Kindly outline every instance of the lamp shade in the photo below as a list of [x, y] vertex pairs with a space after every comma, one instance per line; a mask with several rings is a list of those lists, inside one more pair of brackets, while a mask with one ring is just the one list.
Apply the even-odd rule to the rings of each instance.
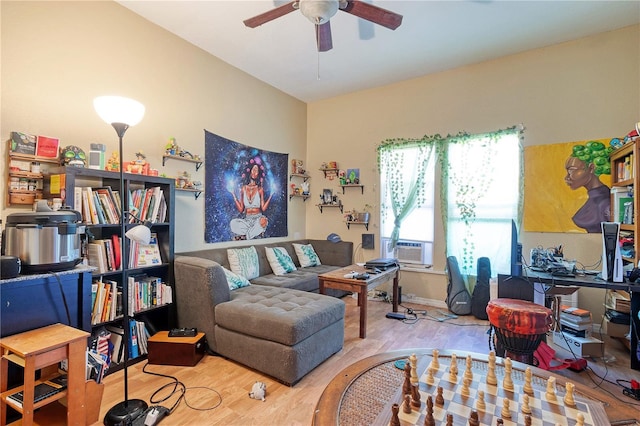
[[151, 239], [151, 234], [150, 229], [147, 225], [148, 222], [145, 222], [145, 224], [136, 226], [132, 228], [125, 233], [125, 236], [131, 240], [143, 244], [149, 244]]
[[313, 23], [317, 25], [326, 23], [331, 17], [335, 15], [338, 9], [338, 0], [300, 0], [299, 6], [300, 12]]
[[119, 123], [125, 124], [129, 126], [133, 126], [139, 123], [143, 118], [145, 111], [144, 105], [137, 101], [128, 98], [117, 96], [101, 96], [94, 99], [93, 104], [98, 115], [108, 124]]

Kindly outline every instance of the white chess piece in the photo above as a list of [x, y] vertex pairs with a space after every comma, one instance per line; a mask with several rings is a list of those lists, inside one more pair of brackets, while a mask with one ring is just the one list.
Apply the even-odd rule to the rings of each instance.
[[496, 358], [495, 353], [494, 351], [490, 351], [488, 359], [488, 369], [486, 379], [486, 383], [490, 385], [497, 385], [497, 380], [495, 372], [495, 366]]
[[555, 401], [557, 400], [556, 395], [556, 389], [555, 385], [556, 381], [555, 377], [551, 376], [547, 381], [547, 385], [546, 392], [545, 396], [548, 401]]
[[433, 349], [432, 354], [432, 358], [431, 365], [434, 369], [436, 372], [439, 368], [439, 361], [438, 356], [439, 358], [439, 353], [438, 349]]
[[532, 376], [532, 372], [530, 367], [527, 367], [525, 371], [525, 378], [523, 390], [526, 394], [531, 395], [535, 394], [533, 388], [531, 384]]
[[582, 413], [578, 413], [576, 417], [576, 426], [584, 426], [584, 421], [585, 419], [583, 414]]
[[409, 357], [409, 361], [411, 366], [411, 373], [410, 380], [411, 384], [415, 384], [419, 383], [419, 379], [417, 373], [417, 358], [415, 353]]
[[510, 401], [508, 398], [504, 398], [503, 401], [503, 407], [501, 411], [501, 414], [503, 418], [511, 419], [511, 414], [509, 406], [510, 405]]
[[525, 394], [523, 394], [522, 401], [523, 401], [522, 405], [521, 410], [523, 414], [530, 414], [532, 413], [531, 408], [529, 404], [529, 395]]
[[466, 360], [466, 366], [464, 374], [465, 379], [466, 378], [473, 379], [472, 364], [472, 359], [471, 355], [467, 355]]
[[567, 382], [565, 386], [566, 392], [563, 400], [566, 406], [576, 406], [576, 403], [574, 399], [574, 389], [575, 387], [573, 383]]
[[507, 357], [504, 362], [505, 366], [505, 375], [503, 379], [503, 385], [504, 389], [511, 391], [515, 390], [514, 389], [514, 384], [512, 378], [512, 363], [511, 358]]
[[461, 396], [467, 397], [471, 394], [470, 393], [469, 389], [471, 381], [469, 378], [463, 378], [463, 384], [460, 392]]
[[457, 375], [458, 371], [457, 360], [457, 356], [455, 353], [451, 355], [450, 369], [450, 373], [456, 375]]
[[486, 407], [486, 404], [484, 398], [484, 391], [480, 390], [478, 390], [476, 403], [476, 407], [478, 410], [485, 411]]
[[429, 366], [427, 370], [427, 376], [425, 380], [426, 384], [429, 385], [433, 385], [434, 383], [434, 370], [432, 366]]

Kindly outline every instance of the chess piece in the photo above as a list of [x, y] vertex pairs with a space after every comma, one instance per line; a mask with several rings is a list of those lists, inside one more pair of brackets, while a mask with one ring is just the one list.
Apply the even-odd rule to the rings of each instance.
[[446, 418], [446, 425], [444, 426], [453, 426], [453, 415], [449, 413], [447, 413]]
[[455, 353], [451, 355], [451, 360], [449, 369], [451, 374], [453, 374], [457, 376], [458, 372], [457, 360], [457, 356]]
[[514, 384], [512, 378], [512, 363], [511, 358], [507, 357], [504, 362], [505, 370], [505, 375], [503, 379], [503, 387], [505, 390], [512, 391], [514, 390]]
[[574, 399], [574, 389], [575, 387], [573, 383], [567, 382], [565, 386], [566, 392], [563, 400], [566, 406], [576, 406], [576, 403]]
[[420, 409], [421, 404], [420, 399], [421, 399], [419, 391], [419, 384], [414, 384], [416, 385], [412, 385], [411, 394], [411, 406], [417, 409]]
[[412, 412], [411, 403], [411, 399], [410, 395], [405, 395], [404, 399], [403, 410], [404, 413], [409, 414]]
[[425, 379], [426, 384], [429, 385], [433, 385], [434, 383], [434, 372], [433, 367], [429, 366], [427, 369], [427, 375]]
[[484, 397], [484, 391], [480, 390], [478, 390], [476, 402], [476, 409], [480, 410], [481, 411], [485, 411], [486, 407], [486, 405]]
[[523, 390], [526, 394], [531, 395], [535, 394], [534, 393], [533, 388], [531, 383], [532, 377], [532, 372], [530, 367], [527, 367], [525, 371], [525, 378]]
[[436, 405], [442, 406], [443, 404], [444, 406], [443, 388], [440, 386], [437, 387], [437, 392], [435, 400]]
[[510, 419], [511, 418], [511, 414], [509, 406], [510, 406], [510, 400], [507, 398], [503, 398], [503, 406], [501, 412], [501, 416], [504, 418]]
[[471, 355], [467, 355], [466, 360], [466, 366], [464, 374], [465, 379], [466, 378], [473, 379], [472, 366], [472, 359]]
[[527, 414], [524, 418], [524, 426], [531, 426], [532, 424], [532, 419], [531, 415]]
[[463, 384], [460, 391], [461, 396], [466, 397], [467, 397], [471, 394], [470, 393], [469, 387], [471, 382], [469, 378], [463, 378]]
[[471, 426], [479, 426], [480, 423], [479, 422], [478, 412], [474, 410], [472, 410], [470, 414], [470, 416], [468, 420], [468, 425]]
[[522, 413], [525, 414], [531, 414], [531, 408], [529, 404], [529, 395], [527, 394], [523, 394], [522, 400], [523, 402], [521, 408]]
[[410, 376], [411, 380], [411, 384], [415, 384], [419, 383], [419, 379], [417, 373], [417, 358], [415, 353], [414, 353], [409, 357], [409, 361], [411, 368], [411, 372]]
[[399, 405], [395, 402], [392, 406], [392, 414], [390, 422], [390, 426], [400, 426], [400, 420], [398, 415], [399, 411]]
[[576, 417], [576, 426], [584, 426], [584, 423], [585, 419], [583, 414], [582, 413], [578, 413]]
[[547, 381], [546, 394], [545, 394], [547, 401], [548, 401], [552, 402], [557, 400], [556, 395], [556, 389], [555, 385], [556, 381], [555, 377], [551, 376]]
[[407, 394], [411, 394], [411, 366], [409, 362], [406, 362], [404, 366], [404, 373], [405, 377], [404, 379], [402, 391], [403, 391], [403, 395]]
[[488, 367], [486, 379], [486, 383], [490, 385], [497, 385], [497, 380], [495, 372], [495, 368], [496, 358], [495, 353], [494, 351], [490, 351], [488, 361]]
[[499, 418], [496, 421], [496, 426], [503, 426], [504, 424], [504, 423], [503, 419]]
[[448, 377], [449, 382], [454, 383], [454, 384], [457, 383], [457, 375], [455, 372], [455, 370], [451, 370], [450, 368], [449, 375], [449, 379]]
[[436, 372], [439, 368], [439, 362], [438, 358], [439, 356], [439, 352], [437, 349], [433, 349], [432, 354], [432, 358], [431, 365], [434, 369]]
[[431, 395], [427, 395], [426, 406], [426, 415], [424, 423], [424, 426], [435, 426], [435, 419], [433, 415], [433, 400]]

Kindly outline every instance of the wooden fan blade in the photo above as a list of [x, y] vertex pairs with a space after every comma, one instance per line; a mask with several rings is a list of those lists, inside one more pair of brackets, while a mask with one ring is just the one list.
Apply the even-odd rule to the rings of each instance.
[[342, 10], [353, 15], [393, 30], [400, 26], [402, 22], [402, 15], [398, 14], [362, 1], [356, 0], [348, 0], [346, 7]]
[[320, 25], [316, 25], [316, 31], [317, 47], [319, 52], [324, 52], [332, 49], [332, 36], [331, 32], [330, 21], [325, 22], [325, 23]]
[[293, 6], [298, 2], [298, 0], [294, 0], [290, 2], [270, 10], [266, 12], [243, 21], [247, 27], [254, 28], [268, 22], [292, 12], [298, 8]]

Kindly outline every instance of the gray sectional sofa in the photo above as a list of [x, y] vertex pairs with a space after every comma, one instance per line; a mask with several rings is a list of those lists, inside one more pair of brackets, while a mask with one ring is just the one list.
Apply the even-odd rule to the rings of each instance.
[[[222, 267], [230, 269], [226, 247], [177, 254], [174, 262], [175, 298], [179, 327], [195, 327], [205, 333], [210, 348], [216, 353], [271, 376], [291, 386], [329, 357], [342, 349], [344, 338], [344, 302], [338, 298], [347, 293], [335, 292], [327, 296], [318, 294], [318, 274], [353, 264], [353, 243], [306, 239], [268, 244], [259, 244], [255, 242], [234, 248], [254, 246], [258, 252], [260, 276], [251, 280], [251, 285], [230, 291]], [[297, 270], [284, 275], [274, 275], [265, 254], [265, 247], [284, 247], [296, 265]], [[292, 243], [311, 244], [323, 265], [301, 268]]]

